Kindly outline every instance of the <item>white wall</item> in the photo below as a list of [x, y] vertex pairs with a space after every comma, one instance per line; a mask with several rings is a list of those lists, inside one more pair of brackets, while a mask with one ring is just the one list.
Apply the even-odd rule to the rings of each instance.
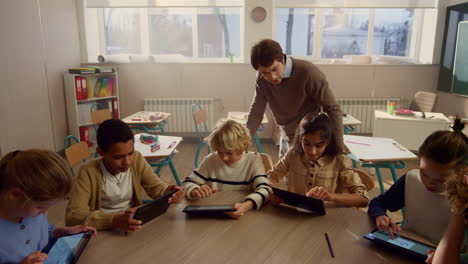
[[77, 31], [75, 4], [75, 0], [46, 0], [38, 1], [20, 0], [16, 1], [0, 1], [0, 26], [2, 38], [0, 45], [1, 64], [0, 109], [0, 122], [1, 126], [0, 139], [1, 155], [13, 150], [29, 148], [46, 148], [58, 150], [62, 148], [63, 140], [67, 130], [61, 72], [71, 65], [79, 65], [78, 29]]
[[[225, 111], [219, 115], [225, 115], [229, 111], [248, 111], [254, 92], [255, 72], [249, 64], [208, 64], [178, 63], [161, 64], [150, 63], [146, 64], [118, 64], [120, 90], [121, 114], [124, 117], [143, 109], [143, 98], [172, 97], [218, 97], [222, 99]], [[412, 98], [415, 92], [421, 90], [434, 91], [437, 78], [438, 67], [434, 65], [317, 65], [325, 73], [336, 97], [393, 97]], [[267, 137], [271, 136], [271, 122], [262, 137]]]

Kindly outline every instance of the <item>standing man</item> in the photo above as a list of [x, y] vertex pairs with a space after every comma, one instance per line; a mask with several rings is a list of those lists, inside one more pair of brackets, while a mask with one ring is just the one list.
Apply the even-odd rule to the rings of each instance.
[[261, 123], [267, 104], [268, 103], [275, 119], [281, 130], [280, 157], [289, 149], [289, 145], [293, 139], [300, 120], [308, 113], [322, 111], [327, 113], [332, 119], [338, 136], [337, 141], [343, 143], [342, 113], [339, 107], [324, 75], [318, 68], [308, 61], [295, 59], [282, 53], [281, 46], [276, 41], [269, 39], [264, 39], [251, 48], [251, 65], [257, 72], [255, 96], [251, 105], [247, 123], [247, 127], [253, 136]]

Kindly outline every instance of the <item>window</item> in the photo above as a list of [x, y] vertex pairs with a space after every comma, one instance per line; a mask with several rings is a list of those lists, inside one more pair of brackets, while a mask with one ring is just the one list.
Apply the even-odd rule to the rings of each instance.
[[322, 49], [321, 54], [322, 58], [341, 58], [345, 55], [361, 55], [366, 54], [367, 47], [369, 16], [369, 9], [357, 9], [331, 8], [329, 9], [324, 9], [324, 20], [322, 34]]
[[276, 8], [276, 39], [285, 50], [284, 53], [291, 55], [291, 54], [303, 56], [309, 56], [313, 54], [314, 42], [313, 44], [315, 28], [315, 16], [312, 8]]
[[342, 58], [347, 55], [377, 55], [407, 57], [415, 56], [419, 47], [416, 47], [418, 31], [422, 32], [423, 23], [415, 23], [415, 19], [418, 19], [417, 13], [419, 9], [419, 18], [424, 13], [423, 9], [407, 8], [304, 8], [296, 7], [292, 8], [283, 7], [275, 9], [275, 38], [282, 46], [286, 54], [297, 56], [310, 56], [317, 59], [331, 59]]
[[408, 56], [409, 56], [414, 12], [413, 9], [375, 9], [375, 19], [373, 33], [373, 46], [372, 55]]
[[150, 54], [180, 54], [189, 57], [193, 57], [193, 45], [192, 18], [191, 9], [154, 8], [150, 9], [149, 22], [150, 48]]
[[[98, 54], [111, 55], [127, 54], [142, 55], [176, 55], [190, 59], [223, 59], [228, 61], [241, 56], [241, 18], [241, 7], [144, 7], [142, 8], [86, 8], [87, 16], [91, 18], [86, 23], [90, 25], [87, 29], [88, 46], [93, 45], [99, 48]], [[103, 30], [90, 26], [93, 24], [98, 27], [102, 24]], [[93, 18], [96, 22], [91, 22]]]
[[139, 9], [121, 8], [104, 8], [104, 21], [105, 43], [106, 54], [112, 55], [113, 54], [129, 53], [137, 54], [141, 53], [139, 18]]

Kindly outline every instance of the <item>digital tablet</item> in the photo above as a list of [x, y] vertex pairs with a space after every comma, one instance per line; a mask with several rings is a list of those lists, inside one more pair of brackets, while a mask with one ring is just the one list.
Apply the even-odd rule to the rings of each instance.
[[48, 254], [48, 259], [43, 263], [48, 264], [72, 264], [77, 262], [83, 251], [93, 234], [93, 231], [88, 231], [86, 232], [64, 236], [59, 238], [55, 240], [54, 244], [47, 250], [45, 250], [45, 253]]
[[165, 213], [169, 206], [169, 201], [168, 203], [169, 198], [178, 190], [174, 190], [160, 198], [142, 206], [138, 208], [133, 218], [142, 221], [142, 225]]
[[400, 235], [395, 234], [395, 238], [393, 241], [390, 237], [386, 232], [377, 229], [369, 233], [364, 235], [364, 238], [368, 239], [377, 243], [391, 247], [409, 254], [419, 259], [424, 261], [428, 256], [427, 251], [431, 249], [436, 249], [431, 246], [411, 239]]
[[225, 212], [236, 211], [234, 205], [199, 205], [201, 206], [189, 205], [191, 206], [186, 206], [183, 210], [183, 212], [189, 214], [189, 215], [200, 216], [209, 216], [224, 215]]
[[325, 215], [326, 213], [323, 201], [315, 198], [302, 195], [287, 191], [272, 187], [273, 193], [286, 203], [285, 204], [296, 207], [308, 210], [309, 211], [318, 213], [320, 215]]

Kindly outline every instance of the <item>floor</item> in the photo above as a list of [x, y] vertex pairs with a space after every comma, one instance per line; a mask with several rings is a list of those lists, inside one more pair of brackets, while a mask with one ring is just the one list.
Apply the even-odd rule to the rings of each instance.
[[[173, 161], [181, 181], [193, 171], [194, 167], [194, 158], [198, 144], [185, 143], [183, 141], [177, 148], [179, 152], [174, 158]], [[276, 146], [271, 143], [263, 143], [264, 152], [272, 156], [275, 162], [278, 160], [278, 151]], [[164, 167], [161, 172], [161, 178], [166, 182], [172, 184], [176, 184], [169, 167]], [[407, 165], [405, 169], [397, 170], [399, 176], [412, 169], [415, 169], [419, 167], [419, 160], [405, 162]], [[385, 188], [388, 189], [393, 183], [389, 169], [383, 169], [382, 172], [384, 179]], [[380, 194], [377, 178], [374, 176], [375, 187], [371, 190], [368, 193], [369, 198], [372, 199]], [[397, 221], [402, 221], [402, 216], [399, 211], [394, 213], [389, 212], [389, 215]], [[204, 152], [199, 156], [203, 157], [206, 153], [206, 147]], [[370, 169], [366, 168], [361, 168], [363, 169], [370, 173]], [[362, 210], [367, 211], [364, 207]]]

